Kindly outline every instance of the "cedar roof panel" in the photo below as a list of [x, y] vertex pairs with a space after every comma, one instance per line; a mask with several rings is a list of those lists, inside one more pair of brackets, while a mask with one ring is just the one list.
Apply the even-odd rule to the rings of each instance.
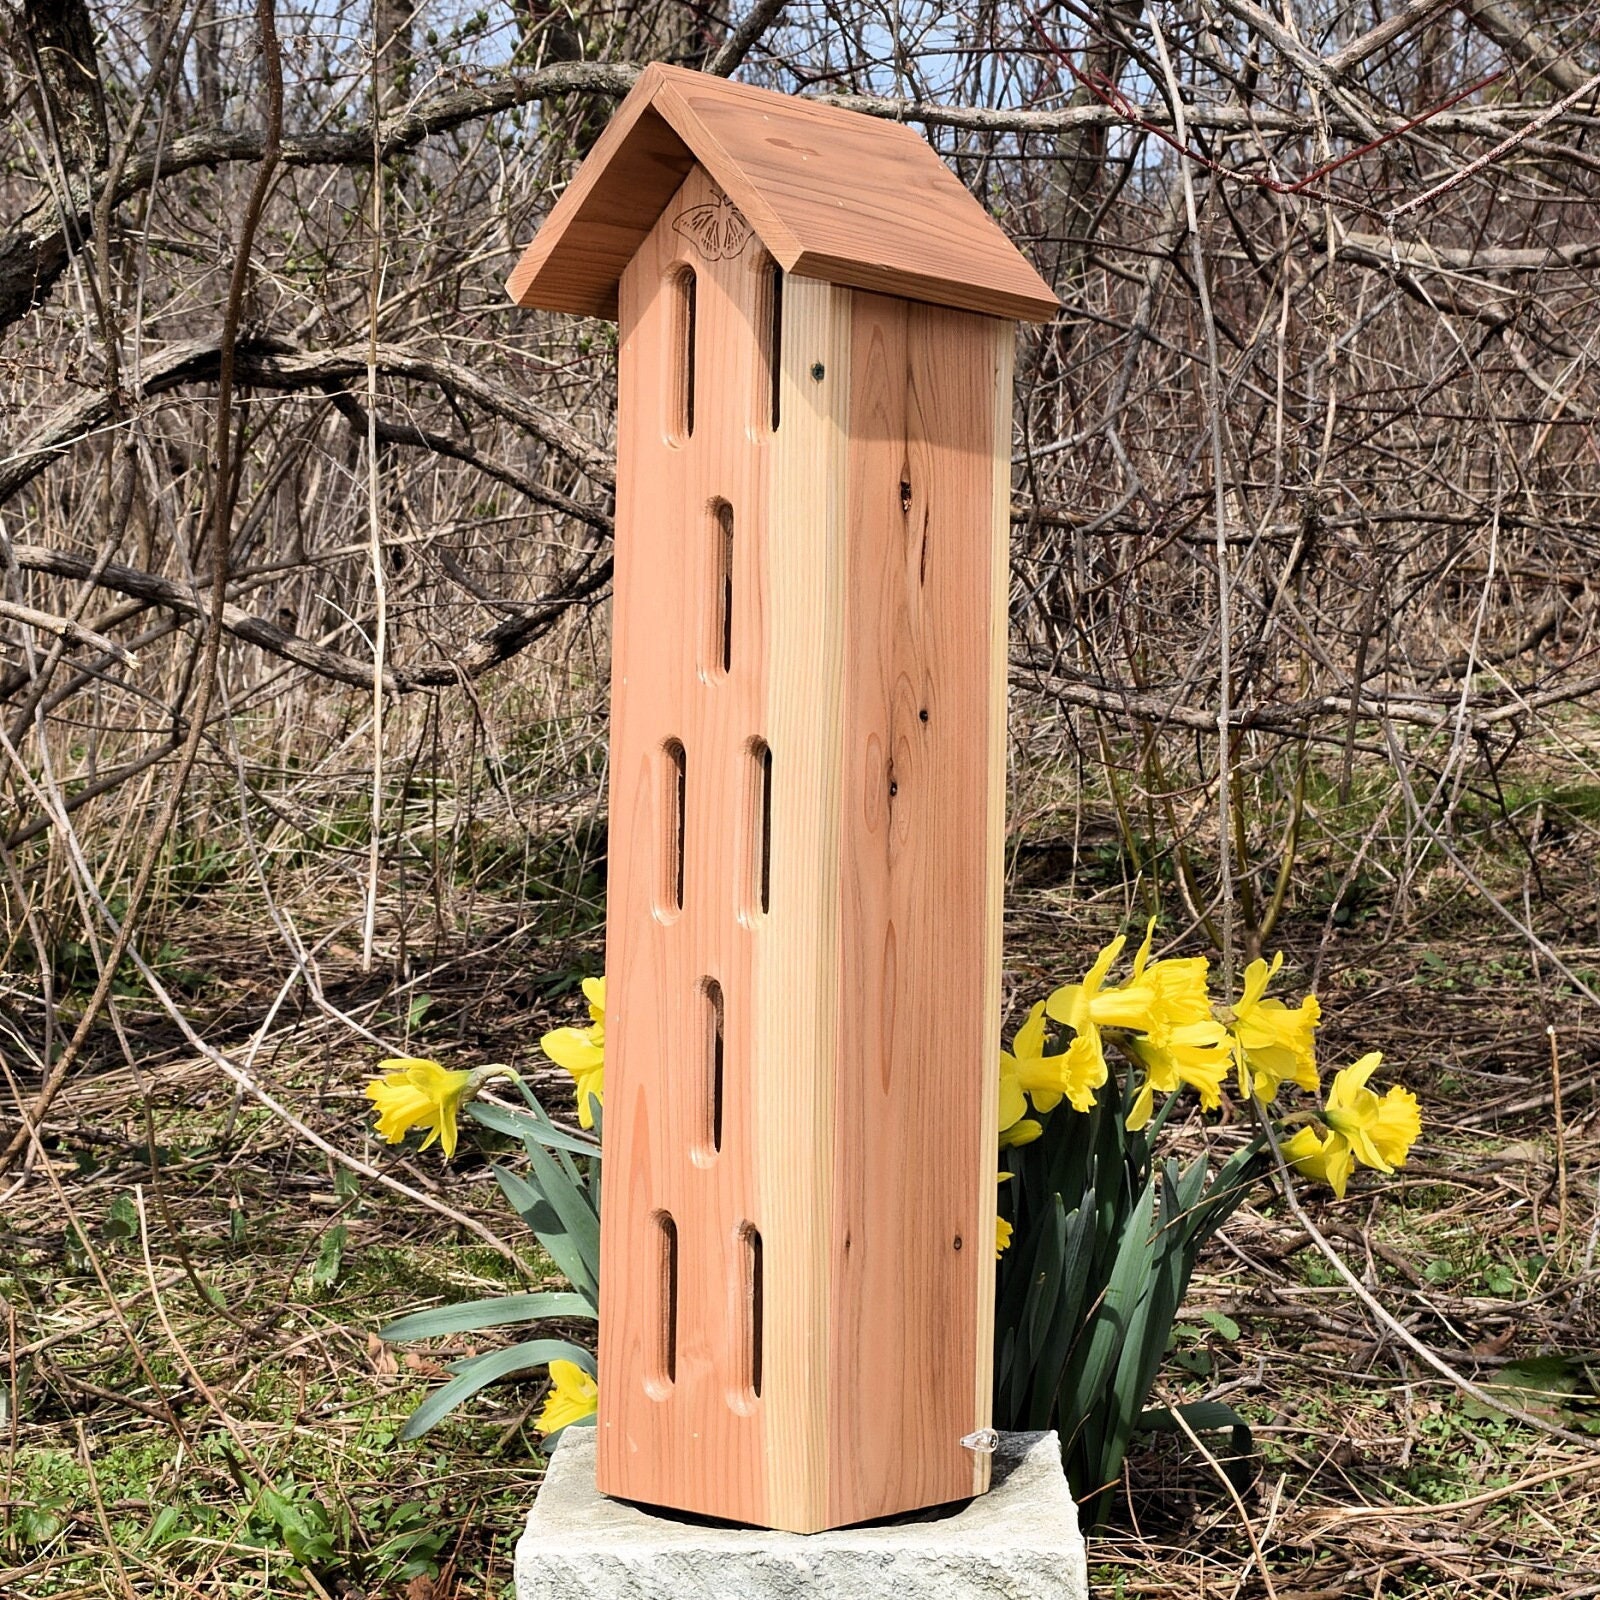
[[1048, 321], [1059, 305], [1048, 286], [926, 142], [906, 126], [680, 69], [651, 65], [644, 72], [521, 259], [508, 287], [517, 304], [614, 317], [617, 279], [695, 160], [709, 172], [786, 271], [864, 289], [1021, 320]]

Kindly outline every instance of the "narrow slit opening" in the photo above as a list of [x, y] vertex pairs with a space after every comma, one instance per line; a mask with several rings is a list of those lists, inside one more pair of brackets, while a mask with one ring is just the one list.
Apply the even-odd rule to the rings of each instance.
[[695, 423], [696, 382], [697, 282], [695, 274], [691, 271], [686, 277], [683, 291], [685, 299], [685, 356], [684, 407], [685, 437], [692, 437]]
[[652, 1216], [656, 1232], [658, 1317], [656, 1346], [646, 1386], [656, 1399], [664, 1396], [676, 1382], [679, 1265], [678, 1260], [678, 1230], [674, 1219], [668, 1212], [658, 1211]]
[[769, 912], [771, 893], [772, 751], [763, 741], [759, 747], [760, 779], [759, 833], [757, 859], [759, 908], [763, 916]]
[[715, 979], [707, 977], [702, 981], [701, 990], [705, 1008], [706, 1092], [706, 1124], [705, 1145], [712, 1157], [721, 1152], [723, 1138], [725, 1063], [725, 1003], [722, 987]]
[[697, 281], [693, 268], [685, 267], [675, 275], [673, 282], [676, 327], [671, 432], [679, 442], [692, 437], [694, 431], [696, 387]]
[[774, 261], [770, 267], [768, 337], [768, 370], [770, 389], [770, 431], [777, 433], [780, 422], [782, 324], [784, 274], [781, 266]]
[[711, 637], [708, 642], [707, 657], [724, 676], [730, 672], [732, 656], [734, 511], [730, 504], [720, 498], [712, 502], [715, 566]]
[[752, 1225], [744, 1222], [739, 1231], [742, 1259], [741, 1306], [743, 1321], [741, 1356], [743, 1363], [737, 1399], [746, 1407], [761, 1399], [763, 1381], [764, 1289], [763, 1252], [761, 1233]]
[[749, 922], [770, 911], [771, 883], [772, 755], [764, 739], [756, 738], [748, 742], [744, 832], [745, 850], [740, 908], [740, 916]]
[[686, 784], [686, 753], [682, 742], [674, 738], [665, 744], [665, 783], [664, 810], [667, 821], [665, 848], [663, 854], [663, 906], [672, 913], [681, 912], [684, 902], [685, 872]]

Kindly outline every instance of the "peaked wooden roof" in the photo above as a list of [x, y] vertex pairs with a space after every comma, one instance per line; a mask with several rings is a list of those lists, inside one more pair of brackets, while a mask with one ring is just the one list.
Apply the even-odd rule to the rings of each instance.
[[1049, 287], [926, 142], [907, 126], [681, 69], [654, 64], [646, 67], [513, 271], [507, 288], [518, 305], [615, 318], [619, 277], [696, 161], [708, 171], [785, 271], [841, 284], [1020, 320], [1047, 321], [1059, 306]]

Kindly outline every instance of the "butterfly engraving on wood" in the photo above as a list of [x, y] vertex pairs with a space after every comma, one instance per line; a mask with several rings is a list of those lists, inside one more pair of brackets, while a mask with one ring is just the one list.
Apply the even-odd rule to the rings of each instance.
[[741, 213], [724, 194], [715, 201], [690, 207], [676, 217], [673, 223], [674, 230], [692, 240], [705, 260], [712, 261], [734, 258], [743, 251], [752, 230]]

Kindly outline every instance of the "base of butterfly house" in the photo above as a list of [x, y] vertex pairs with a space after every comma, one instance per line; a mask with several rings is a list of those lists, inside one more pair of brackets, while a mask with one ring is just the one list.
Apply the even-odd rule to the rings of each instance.
[[990, 1492], [968, 1502], [898, 1520], [806, 1536], [709, 1523], [603, 1497], [595, 1488], [595, 1435], [592, 1428], [571, 1428], [561, 1437], [516, 1552], [516, 1600], [790, 1600], [798, 1595], [830, 1600], [1087, 1600], [1086, 1552], [1054, 1432], [1000, 1434]]

